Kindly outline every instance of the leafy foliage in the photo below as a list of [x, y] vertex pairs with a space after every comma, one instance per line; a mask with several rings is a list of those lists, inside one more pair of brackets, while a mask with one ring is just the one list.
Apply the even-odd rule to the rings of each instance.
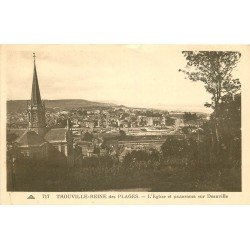
[[186, 112], [185, 111], [183, 117], [184, 121], [197, 121], [198, 119], [198, 117], [196, 113]]
[[193, 81], [197, 82], [199, 81], [204, 83], [205, 88], [208, 93], [212, 94], [212, 103], [205, 105], [215, 108], [220, 101], [223, 96], [230, 93], [235, 95], [240, 89], [241, 85], [239, 79], [233, 77], [232, 71], [237, 65], [240, 59], [241, 55], [239, 52], [227, 51], [182, 51], [183, 54], [187, 62], [185, 69], [178, 70], [186, 74], [187, 78]]

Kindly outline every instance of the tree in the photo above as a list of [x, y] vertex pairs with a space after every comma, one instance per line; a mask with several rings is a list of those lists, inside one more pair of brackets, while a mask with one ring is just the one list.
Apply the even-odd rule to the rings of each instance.
[[[65, 128], [67, 125], [67, 117], [66, 119], [63, 115], [62, 117], [57, 118], [57, 126], [61, 128]], [[71, 126], [71, 122], [69, 121], [70, 122], [70, 126]]]
[[232, 72], [237, 65], [240, 59], [241, 55], [239, 52], [229, 51], [182, 51], [183, 54], [187, 62], [186, 66], [184, 70], [178, 70], [186, 74], [187, 78], [195, 82], [203, 82], [206, 90], [208, 92], [212, 95], [211, 102], [205, 104], [206, 107], [210, 107], [214, 109], [214, 113], [213, 114], [215, 118], [214, 121], [216, 141], [219, 141], [220, 136], [218, 130], [219, 107], [220, 103], [223, 101], [223, 97], [227, 95], [234, 95], [240, 92], [241, 85], [239, 79], [233, 77]]
[[[227, 151], [229, 161], [233, 159], [240, 160], [241, 156], [241, 94], [236, 94], [235, 96], [227, 95], [223, 96], [222, 101], [218, 107], [218, 111], [220, 115], [220, 118], [216, 120], [218, 120], [218, 126], [220, 137], [220, 142], [222, 146], [223, 144], [224, 151]], [[211, 116], [211, 122], [215, 118], [213, 114]]]
[[165, 118], [165, 125], [168, 126], [173, 126], [175, 123], [175, 119], [172, 118], [168, 116]]
[[184, 121], [188, 122], [189, 121], [197, 121], [198, 119], [198, 117], [196, 113], [193, 113], [193, 114], [190, 112], [185, 112], [183, 116]]
[[161, 150], [164, 158], [173, 157], [185, 157], [185, 153], [187, 150], [188, 144], [188, 140], [184, 139], [179, 139], [172, 137], [167, 137], [165, 142], [164, 143], [161, 147]]
[[77, 109], [77, 114], [81, 116], [86, 116], [87, 115], [87, 111], [85, 110], [83, 110], [79, 109], [78, 111]]
[[227, 51], [183, 51], [182, 53], [187, 61], [187, 64], [184, 70], [178, 70], [186, 74], [187, 78], [195, 82], [199, 81], [204, 83], [206, 91], [212, 94], [212, 104], [206, 104], [206, 106], [216, 109], [221, 100], [224, 95], [230, 93], [235, 94], [239, 91], [241, 86], [239, 79], [235, 79], [232, 74], [233, 69], [236, 67], [240, 59], [241, 55], [239, 52]]

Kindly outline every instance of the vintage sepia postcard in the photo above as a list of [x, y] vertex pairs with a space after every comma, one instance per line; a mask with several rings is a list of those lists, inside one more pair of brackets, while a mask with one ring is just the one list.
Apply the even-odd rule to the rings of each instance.
[[0, 204], [250, 204], [250, 127], [249, 123], [250, 85], [250, 46], [246, 45], [0, 45], [0, 96], [1, 100], [0, 163]]

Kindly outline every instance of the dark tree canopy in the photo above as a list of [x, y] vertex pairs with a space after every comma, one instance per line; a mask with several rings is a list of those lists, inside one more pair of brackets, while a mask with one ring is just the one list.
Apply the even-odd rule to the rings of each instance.
[[187, 62], [185, 69], [178, 70], [186, 74], [187, 78], [193, 81], [200, 81], [204, 83], [206, 89], [212, 96], [212, 104], [206, 104], [205, 106], [211, 107], [215, 109], [217, 106], [217, 104], [221, 102], [221, 99], [224, 95], [229, 94], [234, 95], [239, 91], [241, 86], [238, 78], [234, 78], [232, 74], [233, 69], [236, 67], [240, 59], [241, 55], [239, 52], [227, 51], [182, 51], [183, 54]]
[[186, 112], [185, 111], [183, 117], [184, 121], [188, 122], [189, 121], [197, 121], [199, 117], [198, 117], [196, 113]]

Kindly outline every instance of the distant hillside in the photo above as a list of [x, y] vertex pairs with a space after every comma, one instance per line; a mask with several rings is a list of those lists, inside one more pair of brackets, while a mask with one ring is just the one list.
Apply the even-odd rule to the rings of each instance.
[[[89, 107], [87, 108], [94, 107], [100, 107], [117, 106], [114, 104], [106, 103], [94, 102], [81, 99], [63, 99], [59, 100], [45, 100], [45, 104], [47, 109], [51, 108], [68, 109], [80, 108], [80, 107], [84, 108]], [[22, 112], [26, 110], [27, 108], [27, 101], [25, 100], [10, 100], [12, 101], [7, 101], [7, 112]]]

